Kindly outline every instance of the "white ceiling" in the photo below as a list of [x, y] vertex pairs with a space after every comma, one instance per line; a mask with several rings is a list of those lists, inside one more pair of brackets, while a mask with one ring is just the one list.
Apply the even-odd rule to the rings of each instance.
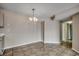
[[[35, 10], [35, 15], [41, 19], [48, 19], [50, 16], [54, 14], [56, 15], [56, 19], [58, 19], [59, 18], [59, 19], [63, 19], [63, 18], [67, 17], [73, 14], [74, 13], [78, 12], [77, 9], [75, 10], [73, 9], [73, 10], [70, 10], [71, 9], [77, 7], [79, 5], [78, 3], [2, 3], [0, 4], [0, 7], [4, 8], [4, 9], [9, 10], [18, 13], [18, 14], [23, 14], [23, 15], [32, 16], [32, 8], [35, 8], [36, 10]], [[69, 9], [70, 11], [68, 11]], [[63, 16], [63, 15], [65, 15]], [[57, 18], [57, 17], [59, 17]], [[62, 17], [60, 18], [60, 17]], [[62, 15], [61, 14], [62, 14]]]

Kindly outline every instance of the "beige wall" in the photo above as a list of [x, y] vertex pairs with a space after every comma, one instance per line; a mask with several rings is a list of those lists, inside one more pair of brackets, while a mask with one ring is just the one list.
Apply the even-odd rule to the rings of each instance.
[[79, 14], [78, 14], [74, 16], [73, 17], [73, 24], [72, 22], [73, 26], [73, 40], [72, 45], [72, 49], [78, 52], [79, 52]]

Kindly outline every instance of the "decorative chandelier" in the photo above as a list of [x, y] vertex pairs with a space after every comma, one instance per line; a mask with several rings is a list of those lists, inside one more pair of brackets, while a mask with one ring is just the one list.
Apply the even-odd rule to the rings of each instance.
[[32, 10], [33, 12], [33, 16], [28, 18], [30, 19], [28, 20], [36, 22], [38, 21], [37, 17], [35, 17], [34, 11], [35, 11], [34, 7]]

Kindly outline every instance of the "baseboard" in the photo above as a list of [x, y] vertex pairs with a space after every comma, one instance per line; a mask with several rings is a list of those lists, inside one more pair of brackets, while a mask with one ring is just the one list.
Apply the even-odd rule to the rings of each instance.
[[[10, 46], [3, 49], [8, 49], [20, 46], [25, 45], [36, 43], [41, 42], [43, 41], [32, 41], [32, 42], [20, 44], [18, 45]], [[46, 43], [57, 44], [58, 44], [59, 46], [60, 42], [43, 42]]]
[[73, 48], [72, 49], [72, 50], [78, 53], [79, 53], [79, 51], [78, 51]]
[[60, 42], [43, 42], [46, 43], [56, 44], [60, 44]]
[[32, 41], [32, 42], [20, 44], [18, 45], [10, 46], [3, 49], [8, 49], [20, 46], [25, 45], [36, 43], [41, 42], [43, 41]]

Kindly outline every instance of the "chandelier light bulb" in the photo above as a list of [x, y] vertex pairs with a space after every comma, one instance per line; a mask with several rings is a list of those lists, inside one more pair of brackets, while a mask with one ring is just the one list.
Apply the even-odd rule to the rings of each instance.
[[30, 16], [29, 19], [31, 22], [33, 20]]
[[33, 18], [34, 22], [37, 22], [39, 20], [35, 17]]

